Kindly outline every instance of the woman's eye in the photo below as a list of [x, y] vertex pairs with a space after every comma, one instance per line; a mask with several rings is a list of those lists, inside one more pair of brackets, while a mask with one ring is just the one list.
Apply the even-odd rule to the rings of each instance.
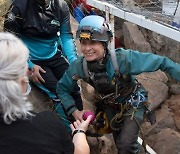
[[86, 42], [81, 42], [82, 45], [86, 45]]

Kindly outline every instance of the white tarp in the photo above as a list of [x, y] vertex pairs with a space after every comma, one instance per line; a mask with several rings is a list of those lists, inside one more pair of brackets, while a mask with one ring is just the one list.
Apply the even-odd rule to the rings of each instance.
[[171, 15], [173, 16], [175, 12], [177, 5], [178, 1], [177, 3], [177, 0], [163, 0], [162, 3], [162, 14]]

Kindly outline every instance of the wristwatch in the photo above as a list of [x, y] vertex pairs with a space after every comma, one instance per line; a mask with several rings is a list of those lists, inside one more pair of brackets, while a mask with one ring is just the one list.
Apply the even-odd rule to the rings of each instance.
[[85, 135], [85, 131], [84, 131], [80, 129], [76, 129], [73, 133], [72, 136], [73, 136], [78, 133], [84, 133]]

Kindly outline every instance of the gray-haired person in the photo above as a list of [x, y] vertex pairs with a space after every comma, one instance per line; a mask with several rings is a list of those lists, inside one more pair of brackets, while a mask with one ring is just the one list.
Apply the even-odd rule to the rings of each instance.
[[85, 121], [75, 121], [73, 126], [71, 123], [71, 127], [73, 134], [73, 140], [67, 131], [67, 130], [60, 120], [53, 112], [47, 111], [42, 112], [38, 113], [33, 112], [33, 105], [27, 101], [26, 97], [26, 93], [28, 85], [28, 79], [26, 75], [28, 67], [27, 61], [29, 56], [29, 51], [25, 45], [16, 37], [13, 34], [1, 32], [0, 35], [0, 86], [1, 84], [0, 93], [0, 153], [5, 154], [50, 154], [73, 154], [89, 154], [89, 147], [87, 143], [85, 133], [88, 127], [90, 120], [91, 116]]

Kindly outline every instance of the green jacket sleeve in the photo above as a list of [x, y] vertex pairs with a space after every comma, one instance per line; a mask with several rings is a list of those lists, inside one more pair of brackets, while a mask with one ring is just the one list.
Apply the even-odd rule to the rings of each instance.
[[73, 80], [73, 76], [76, 75], [78, 75], [77, 66], [78, 65], [75, 60], [75, 62], [72, 63], [66, 71], [63, 76], [59, 81], [57, 85], [57, 92], [58, 96], [60, 99], [68, 115], [69, 115], [76, 110], [77, 110], [77, 108], [75, 104], [75, 102], [71, 95], [71, 93], [72, 93], [75, 86], [77, 86], [77, 81]]
[[177, 80], [180, 81], [180, 64], [177, 63], [166, 57], [157, 55], [150, 53], [143, 53], [136, 51], [131, 50], [127, 50], [121, 49], [121, 51], [117, 53], [119, 66], [120, 66], [120, 72], [122, 73], [134, 75], [137, 75], [143, 72], [153, 72], [159, 69], [162, 71], [164, 71]]

